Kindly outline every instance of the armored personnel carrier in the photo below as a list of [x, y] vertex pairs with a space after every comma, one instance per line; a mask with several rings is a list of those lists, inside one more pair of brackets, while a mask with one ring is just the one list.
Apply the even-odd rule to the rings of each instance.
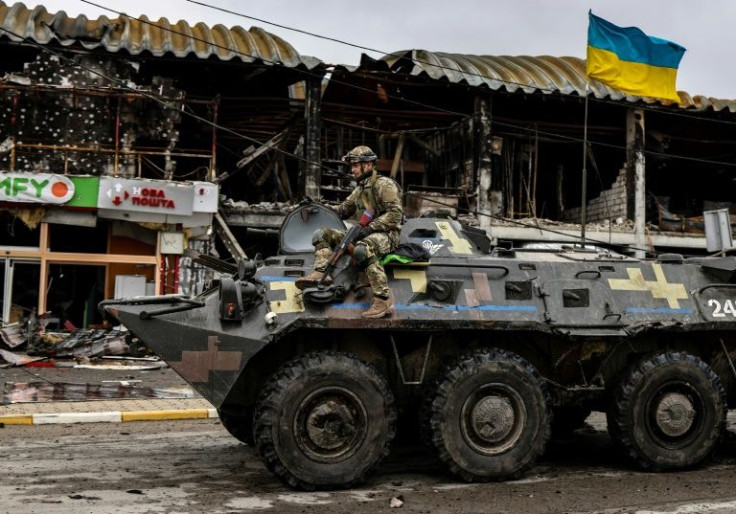
[[519, 477], [543, 453], [553, 427], [576, 428], [592, 410], [606, 411], [611, 438], [641, 467], [655, 471], [696, 466], [712, 455], [724, 433], [727, 407], [735, 401], [736, 257], [683, 258], [672, 254], [651, 260], [640, 260], [593, 249], [492, 247], [485, 233], [449, 219], [418, 218], [406, 220], [400, 241], [425, 246], [431, 255], [428, 262], [390, 262], [386, 267], [396, 311], [385, 319], [364, 319], [359, 316], [370, 304], [370, 288], [363, 287], [347, 256], [335, 271], [333, 284], [299, 291], [294, 281], [312, 270], [311, 234], [320, 226], [344, 227], [331, 210], [313, 204], [300, 207], [287, 216], [280, 234], [280, 252], [259, 265], [244, 260], [238, 267], [201, 256], [201, 260], [222, 272], [218, 286], [196, 297], [170, 296], [111, 300], [100, 305], [163, 359], [217, 408], [223, 425], [236, 439], [254, 445], [270, 470], [291, 486], [306, 489], [349, 487], [359, 483], [388, 455], [399, 415], [417, 415], [416, 432], [453, 474], [468, 482]]

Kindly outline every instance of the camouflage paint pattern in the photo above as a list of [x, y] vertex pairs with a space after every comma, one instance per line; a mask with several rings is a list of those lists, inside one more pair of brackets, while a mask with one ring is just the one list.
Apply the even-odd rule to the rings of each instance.
[[[590, 376], [595, 376], [595, 367], [619, 362], [607, 357], [629, 345], [624, 343], [641, 334], [650, 340], [690, 342], [703, 349], [703, 356], [727, 350], [729, 359], [736, 358], [736, 257], [646, 260], [594, 251], [524, 249], [483, 251], [471, 232], [455, 220], [418, 218], [406, 220], [399, 241], [423, 245], [431, 254], [430, 263], [388, 264], [384, 269], [395, 311], [382, 320], [360, 318], [372, 299], [361, 295], [362, 289], [348, 288], [345, 296], [330, 303], [310, 303], [294, 285], [296, 279], [309, 273], [313, 266], [312, 242], [308, 240], [301, 253], [281, 254], [267, 259], [249, 282], [263, 299], [233, 321], [221, 321], [219, 293], [216, 289], [200, 296], [204, 306], [174, 313], [143, 317], [141, 312], [180, 306], [184, 300], [153, 297], [158, 303], [148, 305], [137, 299], [116, 302], [105, 308], [181, 374], [201, 394], [219, 408], [240, 380], [240, 393], [249, 387], [248, 363], [265, 348], [303, 329], [376, 331], [377, 337], [410, 332], [429, 335], [456, 332], [459, 338], [470, 338], [485, 333], [488, 344], [503, 331], [548, 337], [557, 343], [549, 358], [554, 365], [544, 372], [547, 379], [583, 388], [579, 363], [591, 366]], [[363, 241], [371, 252], [384, 249], [390, 239], [380, 231]], [[296, 211], [292, 218], [302, 231], [319, 229]], [[336, 287], [349, 277], [347, 262], [334, 273]], [[278, 313], [278, 322], [269, 324], [267, 314]], [[337, 241], [340, 230], [327, 237]]]

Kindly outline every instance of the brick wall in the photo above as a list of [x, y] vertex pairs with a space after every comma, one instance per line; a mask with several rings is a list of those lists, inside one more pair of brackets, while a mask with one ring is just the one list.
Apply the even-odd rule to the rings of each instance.
[[[618, 176], [610, 189], [602, 191], [598, 197], [588, 200], [586, 216], [587, 222], [593, 222], [605, 220], [610, 220], [618, 218], [627, 218], [626, 175], [626, 171], [623, 167], [619, 172]], [[562, 221], [573, 222], [579, 222], [581, 211], [580, 207], [564, 210]]]

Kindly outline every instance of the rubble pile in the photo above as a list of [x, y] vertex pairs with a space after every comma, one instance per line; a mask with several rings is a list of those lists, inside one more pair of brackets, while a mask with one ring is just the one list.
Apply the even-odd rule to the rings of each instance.
[[34, 337], [28, 349], [28, 354], [52, 357], [71, 357], [77, 359], [96, 357], [106, 355], [124, 355], [128, 353], [129, 349], [126, 341], [127, 331], [115, 330], [101, 330], [77, 330], [73, 332], [43, 332]]
[[238, 212], [261, 213], [273, 213], [286, 214], [295, 208], [294, 203], [284, 202], [270, 202], [250, 203], [243, 201], [236, 201], [230, 198], [225, 198], [220, 205], [225, 212]]
[[23, 323], [16, 323], [0, 326], [0, 366], [4, 361], [7, 365], [24, 366], [37, 361], [52, 359], [69, 359], [79, 363], [110, 356], [130, 356], [141, 357], [145, 352], [141, 352], [141, 346], [136, 344], [131, 348], [129, 333], [124, 327], [63, 330], [57, 331], [47, 330], [42, 320], [31, 319]]

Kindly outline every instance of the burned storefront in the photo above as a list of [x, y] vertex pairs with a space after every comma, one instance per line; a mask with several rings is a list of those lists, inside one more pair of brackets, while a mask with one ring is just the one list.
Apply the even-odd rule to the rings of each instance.
[[407, 207], [434, 205], [453, 214], [472, 213], [471, 221], [487, 229], [496, 239], [563, 241], [580, 241], [581, 220], [588, 222], [587, 238], [591, 243], [614, 244], [621, 252], [704, 251], [703, 210], [730, 209], [736, 186], [733, 177], [736, 102], [680, 93], [681, 104], [627, 96], [595, 81], [586, 84], [585, 61], [575, 57], [542, 57], [472, 56], [415, 50], [395, 53], [374, 61], [365, 57], [356, 70], [337, 69], [323, 99], [324, 150], [329, 159], [351, 144], [365, 143], [377, 146], [385, 159], [383, 168], [401, 181], [407, 193]]
[[[221, 194], [251, 201], [258, 198], [247, 181], [222, 180], [237, 171], [246, 150], [295, 123], [294, 106], [289, 102], [305, 73], [321, 64], [317, 59], [300, 57], [288, 43], [256, 27], [250, 30], [131, 18], [123, 15], [95, 20], [47, 12], [45, 8], [0, 4], [0, 43], [3, 53], [0, 72], [0, 165], [3, 171], [0, 183], [0, 232], [3, 321], [10, 324], [36, 312], [69, 329], [99, 324], [102, 320], [96, 306], [101, 299], [141, 294], [196, 293], [207, 285], [213, 274], [184, 255], [186, 249], [214, 253], [214, 220]], [[293, 185], [282, 182], [283, 201], [293, 200], [298, 183], [295, 172]], [[284, 173], [278, 169], [259, 183], [270, 188]], [[260, 119], [270, 120], [267, 127], [261, 126]]]
[[[304, 98], [309, 125], [320, 129], [320, 151], [309, 155], [306, 181], [312, 186], [298, 190], [328, 202], [341, 200], [350, 190], [350, 178], [341, 173], [340, 156], [354, 146], [365, 143], [378, 151], [380, 168], [403, 185], [408, 215], [438, 214], [451, 215], [488, 230], [495, 240], [574, 242], [613, 246], [619, 251], [641, 255], [667, 251], [695, 254], [705, 251], [703, 211], [730, 209], [734, 191], [734, 114], [736, 102], [680, 93], [680, 103], [628, 96], [595, 81], [587, 82], [584, 60], [576, 57], [476, 56], [412, 50], [392, 53], [376, 60], [363, 55], [359, 67], [329, 66], [320, 97]], [[283, 217], [276, 204], [255, 205], [230, 201], [222, 206], [230, 226], [275, 230]], [[269, 142], [280, 151], [263, 151], [242, 175], [255, 172], [262, 179], [280, 168], [284, 154], [302, 151], [303, 147], [286, 137], [287, 131], [275, 132]], [[258, 201], [280, 198], [279, 190], [257, 181], [253, 190]], [[287, 132], [301, 134], [304, 127], [295, 122]]]

